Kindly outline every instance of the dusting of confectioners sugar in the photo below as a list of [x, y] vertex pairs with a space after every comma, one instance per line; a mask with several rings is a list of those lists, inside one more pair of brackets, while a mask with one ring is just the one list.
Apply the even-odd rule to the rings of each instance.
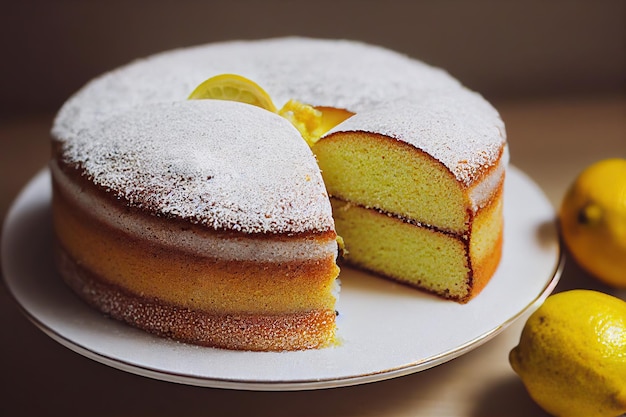
[[53, 134], [60, 141], [66, 140], [95, 121], [148, 103], [182, 101], [202, 82], [208, 78], [222, 73], [235, 73], [253, 80], [267, 91], [278, 108], [291, 99], [311, 105], [331, 106], [358, 112], [405, 97], [420, 96], [424, 91], [458, 89], [460, 84], [445, 72], [403, 55], [383, 48], [345, 40], [325, 40], [291, 37], [257, 41], [236, 41], [211, 44], [165, 52], [135, 61], [91, 81], [65, 104], [56, 118]]
[[224, 73], [235, 73], [253, 80], [267, 91], [278, 108], [292, 98], [306, 104], [346, 109], [357, 114], [336, 128], [377, 132], [414, 144], [445, 164], [463, 183], [468, 184], [496, 161], [505, 141], [504, 127], [496, 111], [478, 95], [466, 91], [459, 82], [444, 71], [384, 48], [346, 40], [326, 40], [292, 37], [253, 41], [233, 41], [173, 50], [137, 60], [92, 80], [65, 103], [55, 119], [51, 135], [63, 146], [66, 159], [82, 164], [93, 181], [137, 206], [150, 208], [162, 215], [181, 216], [219, 228], [239, 228], [249, 232], [273, 230], [305, 231], [303, 212], [315, 219], [319, 229], [331, 228], [330, 210], [315, 161], [305, 143], [288, 123], [277, 116], [238, 104], [207, 104], [208, 100], [186, 100], [190, 93], [207, 78]]
[[188, 100], [177, 102], [140, 106], [91, 125], [62, 146], [66, 164], [77, 164], [94, 183], [134, 206], [147, 209], [159, 215], [182, 218], [218, 229], [237, 230], [247, 233], [292, 233], [330, 230], [333, 226], [330, 204], [314, 156], [295, 128], [286, 120], [268, 111], [242, 103], [211, 100]]
[[465, 89], [459, 89], [454, 91], [442, 92], [430, 92], [409, 100], [400, 100], [375, 109], [357, 114], [332, 130], [328, 134], [338, 131], [362, 131], [382, 134], [406, 142], [425, 152], [441, 162], [453, 173], [458, 180], [466, 185], [470, 185], [483, 171], [496, 165], [502, 153], [506, 142], [505, 127], [497, 111], [478, 94]]

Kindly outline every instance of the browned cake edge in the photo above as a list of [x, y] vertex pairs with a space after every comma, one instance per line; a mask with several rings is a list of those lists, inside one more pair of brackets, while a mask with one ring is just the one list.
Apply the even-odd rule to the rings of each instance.
[[55, 246], [55, 258], [58, 269], [63, 279], [76, 294], [85, 302], [111, 317], [154, 334], [185, 342], [211, 347], [239, 350], [268, 351], [299, 350], [330, 346], [334, 342], [336, 312], [332, 310], [318, 310], [303, 312], [269, 315], [255, 314], [216, 314], [163, 303], [159, 300], [146, 298], [129, 292], [117, 286], [110, 284], [74, 261], [58, 242]]

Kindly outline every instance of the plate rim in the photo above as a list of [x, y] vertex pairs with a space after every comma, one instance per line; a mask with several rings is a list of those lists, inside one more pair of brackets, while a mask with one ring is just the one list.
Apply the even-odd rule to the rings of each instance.
[[[134, 374], [159, 380], [203, 387], [261, 391], [295, 391], [334, 388], [351, 386], [375, 382], [399, 377], [429, 369], [463, 355], [486, 343], [527, 313], [533, 310], [552, 293], [559, 281], [565, 265], [565, 254], [558, 235], [555, 243], [556, 249], [555, 265], [540, 292], [518, 312], [493, 328], [451, 349], [432, 356], [398, 366], [367, 373], [327, 378], [307, 378], [288, 380], [263, 380], [197, 376], [174, 371], [153, 368], [145, 365], [134, 363], [100, 352], [95, 351], [61, 334], [44, 323], [23, 305], [16, 295], [6, 276], [6, 262], [2, 263], [1, 277], [8, 294], [20, 311], [42, 332], [63, 346], [85, 357], [113, 368]], [[2, 224], [1, 253], [4, 259], [7, 226], [14, 217], [27, 189], [42, 176], [48, 175], [48, 168], [43, 168], [30, 179], [13, 201]], [[545, 199], [545, 194], [532, 179], [519, 168], [509, 165], [508, 169], [514, 171], [538, 189]]]

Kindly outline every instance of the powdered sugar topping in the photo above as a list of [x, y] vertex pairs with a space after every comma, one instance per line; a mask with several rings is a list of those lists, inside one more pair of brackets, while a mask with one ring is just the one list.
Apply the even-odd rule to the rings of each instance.
[[459, 83], [445, 72], [387, 49], [351, 41], [323, 40], [292, 37], [257, 41], [237, 41], [218, 43], [170, 51], [136, 61], [91, 81], [65, 104], [56, 119], [53, 134], [60, 140], [65, 140], [93, 122], [147, 103], [169, 102], [185, 100], [195, 87], [208, 78], [222, 73], [235, 73], [253, 80], [266, 90], [279, 109], [290, 98], [312, 105], [321, 105], [348, 109], [354, 112], [360, 112], [400, 98], [415, 96], [424, 91], [458, 89]]
[[170, 51], [139, 60], [94, 79], [65, 103], [56, 118], [51, 134], [62, 144], [65, 162], [79, 164], [95, 183], [134, 206], [147, 208], [160, 215], [186, 218], [218, 229], [239, 230], [249, 233], [280, 232], [292, 233], [333, 228], [330, 209], [315, 159], [295, 129], [284, 120], [266, 111], [242, 104], [208, 100], [186, 101], [190, 92], [205, 79], [223, 73], [235, 73], [254, 80], [266, 90], [279, 108], [291, 98], [309, 104], [347, 109], [358, 114], [336, 129], [370, 131], [387, 135], [413, 144], [444, 163], [464, 184], [469, 184], [498, 159], [505, 140], [504, 127], [496, 111], [479, 96], [467, 91], [444, 71], [386, 49], [356, 42], [297, 38], [280, 38], [260, 41], [242, 41], [218, 43]]
[[289, 122], [270, 112], [243, 103], [209, 100], [191, 100], [141, 106], [92, 125], [64, 145], [65, 164], [78, 164], [96, 184], [133, 206], [147, 209], [158, 215], [182, 218], [214, 228], [239, 231], [246, 233], [292, 233], [330, 230], [333, 226], [330, 206], [318, 167], [310, 150], [297, 131]]

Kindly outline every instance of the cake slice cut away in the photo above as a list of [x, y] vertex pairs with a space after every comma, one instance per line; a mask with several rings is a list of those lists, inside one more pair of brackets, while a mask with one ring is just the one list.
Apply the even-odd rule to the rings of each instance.
[[346, 260], [352, 264], [453, 300], [465, 302], [480, 292], [493, 274], [500, 260], [503, 228], [502, 204], [504, 173], [508, 157], [504, 136], [504, 127], [496, 111], [476, 93], [457, 93], [454, 97], [442, 95], [422, 98], [419, 102], [399, 102], [377, 110], [376, 114], [358, 113], [323, 137], [314, 147], [327, 189], [331, 197], [337, 232], [344, 239], [347, 251]]

